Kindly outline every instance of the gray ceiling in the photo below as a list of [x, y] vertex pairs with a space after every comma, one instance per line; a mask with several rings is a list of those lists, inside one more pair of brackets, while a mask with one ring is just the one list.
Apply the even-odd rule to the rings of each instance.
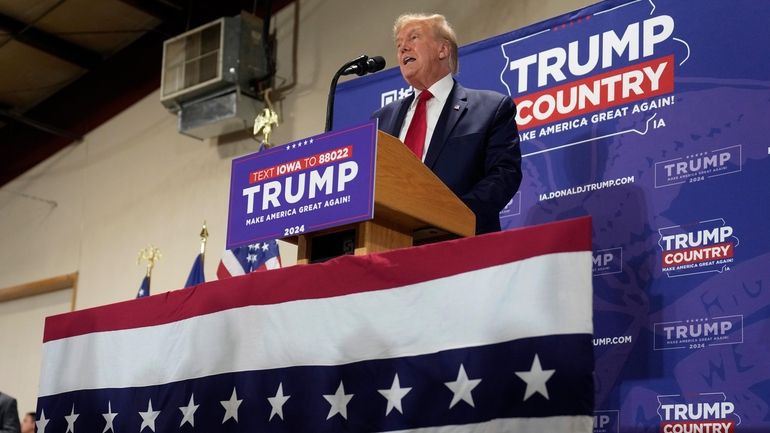
[[268, 9], [275, 13], [292, 1], [239, 0], [0, 0], [0, 153], [0, 186], [16, 177], [156, 89], [159, 85], [162, 45], [165, 39], [220, 17], [237, 15], [242, 9], [263, 17]]
[[25, 112], [86, 73], [103, 59], [110, 57], [159, 24], [158, 18], [119, 0], [2, 0], [0, 4], [0, 29], [4, 30], [0, 35], [0, 64], [13, 66], [0, 69], [0, 103], [20, 113]]

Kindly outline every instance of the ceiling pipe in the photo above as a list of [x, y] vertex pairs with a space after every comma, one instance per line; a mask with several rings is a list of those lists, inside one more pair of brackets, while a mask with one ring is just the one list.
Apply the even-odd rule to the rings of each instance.
[[82, 142], [84, 137], [70, 132], [29, 118], [4, 108], [0, 108], [0, 116], [13, 121], [24, 124], [41, 131], [77, 142]]

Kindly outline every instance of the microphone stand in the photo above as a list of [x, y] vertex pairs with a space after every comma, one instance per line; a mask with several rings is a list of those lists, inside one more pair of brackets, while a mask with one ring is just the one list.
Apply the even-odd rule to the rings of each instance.
[[335, 93], [338, 80], [342, 75], [345, 70], [351, 66], [358, 64], [364, 66], [369, 58], [366, 54], [361, 56], [344, 64], [335, 74], [331, 82], [329, 93], [327, 99], [327, 107], [325, 131], [326, 132], [332, 131]]

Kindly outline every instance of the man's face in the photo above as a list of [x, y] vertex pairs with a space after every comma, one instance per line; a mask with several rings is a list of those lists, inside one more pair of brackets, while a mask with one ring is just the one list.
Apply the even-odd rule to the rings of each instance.
[[29, 415], [26, 415], [23, 419], [21, 426], [21, 432], [24, 433], [31, 433], [35, 431], [35, 418]]
[[449, 73], [448, 58], [448, 44], [443, 41], [438, 41], [428, 23], [417, 21], [405, 24], [398, 32], [396, 36], [396, 43], [397, 57], [402, 75], [406, 81], [416, 89], [424, 90]]

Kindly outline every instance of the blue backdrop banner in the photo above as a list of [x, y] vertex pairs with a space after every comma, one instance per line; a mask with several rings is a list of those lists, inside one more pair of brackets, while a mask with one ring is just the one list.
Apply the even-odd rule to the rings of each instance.
[[[455, 78], [466, 87], [492, 89], [511, 96], [517, 102], [524, 177], [520, 190], [501, 214], [502, 227], [518, 227], [586, 215], [593, 216], [595, 395], [595, 432], [770, 431], [770, 233], [767, 216], [770, 209], [770, 141], [767, 137], [770, 118], [770, 2], [746, 0], [717, 1], [639, 0], [603, 2], [550, 20], [463, 47], [460, 51], [460, 73]], [[344, 83], [338, 88], [335, 124], [340, 129], [361, 122], [382, 105], [413, 93], [396, 68]]]

